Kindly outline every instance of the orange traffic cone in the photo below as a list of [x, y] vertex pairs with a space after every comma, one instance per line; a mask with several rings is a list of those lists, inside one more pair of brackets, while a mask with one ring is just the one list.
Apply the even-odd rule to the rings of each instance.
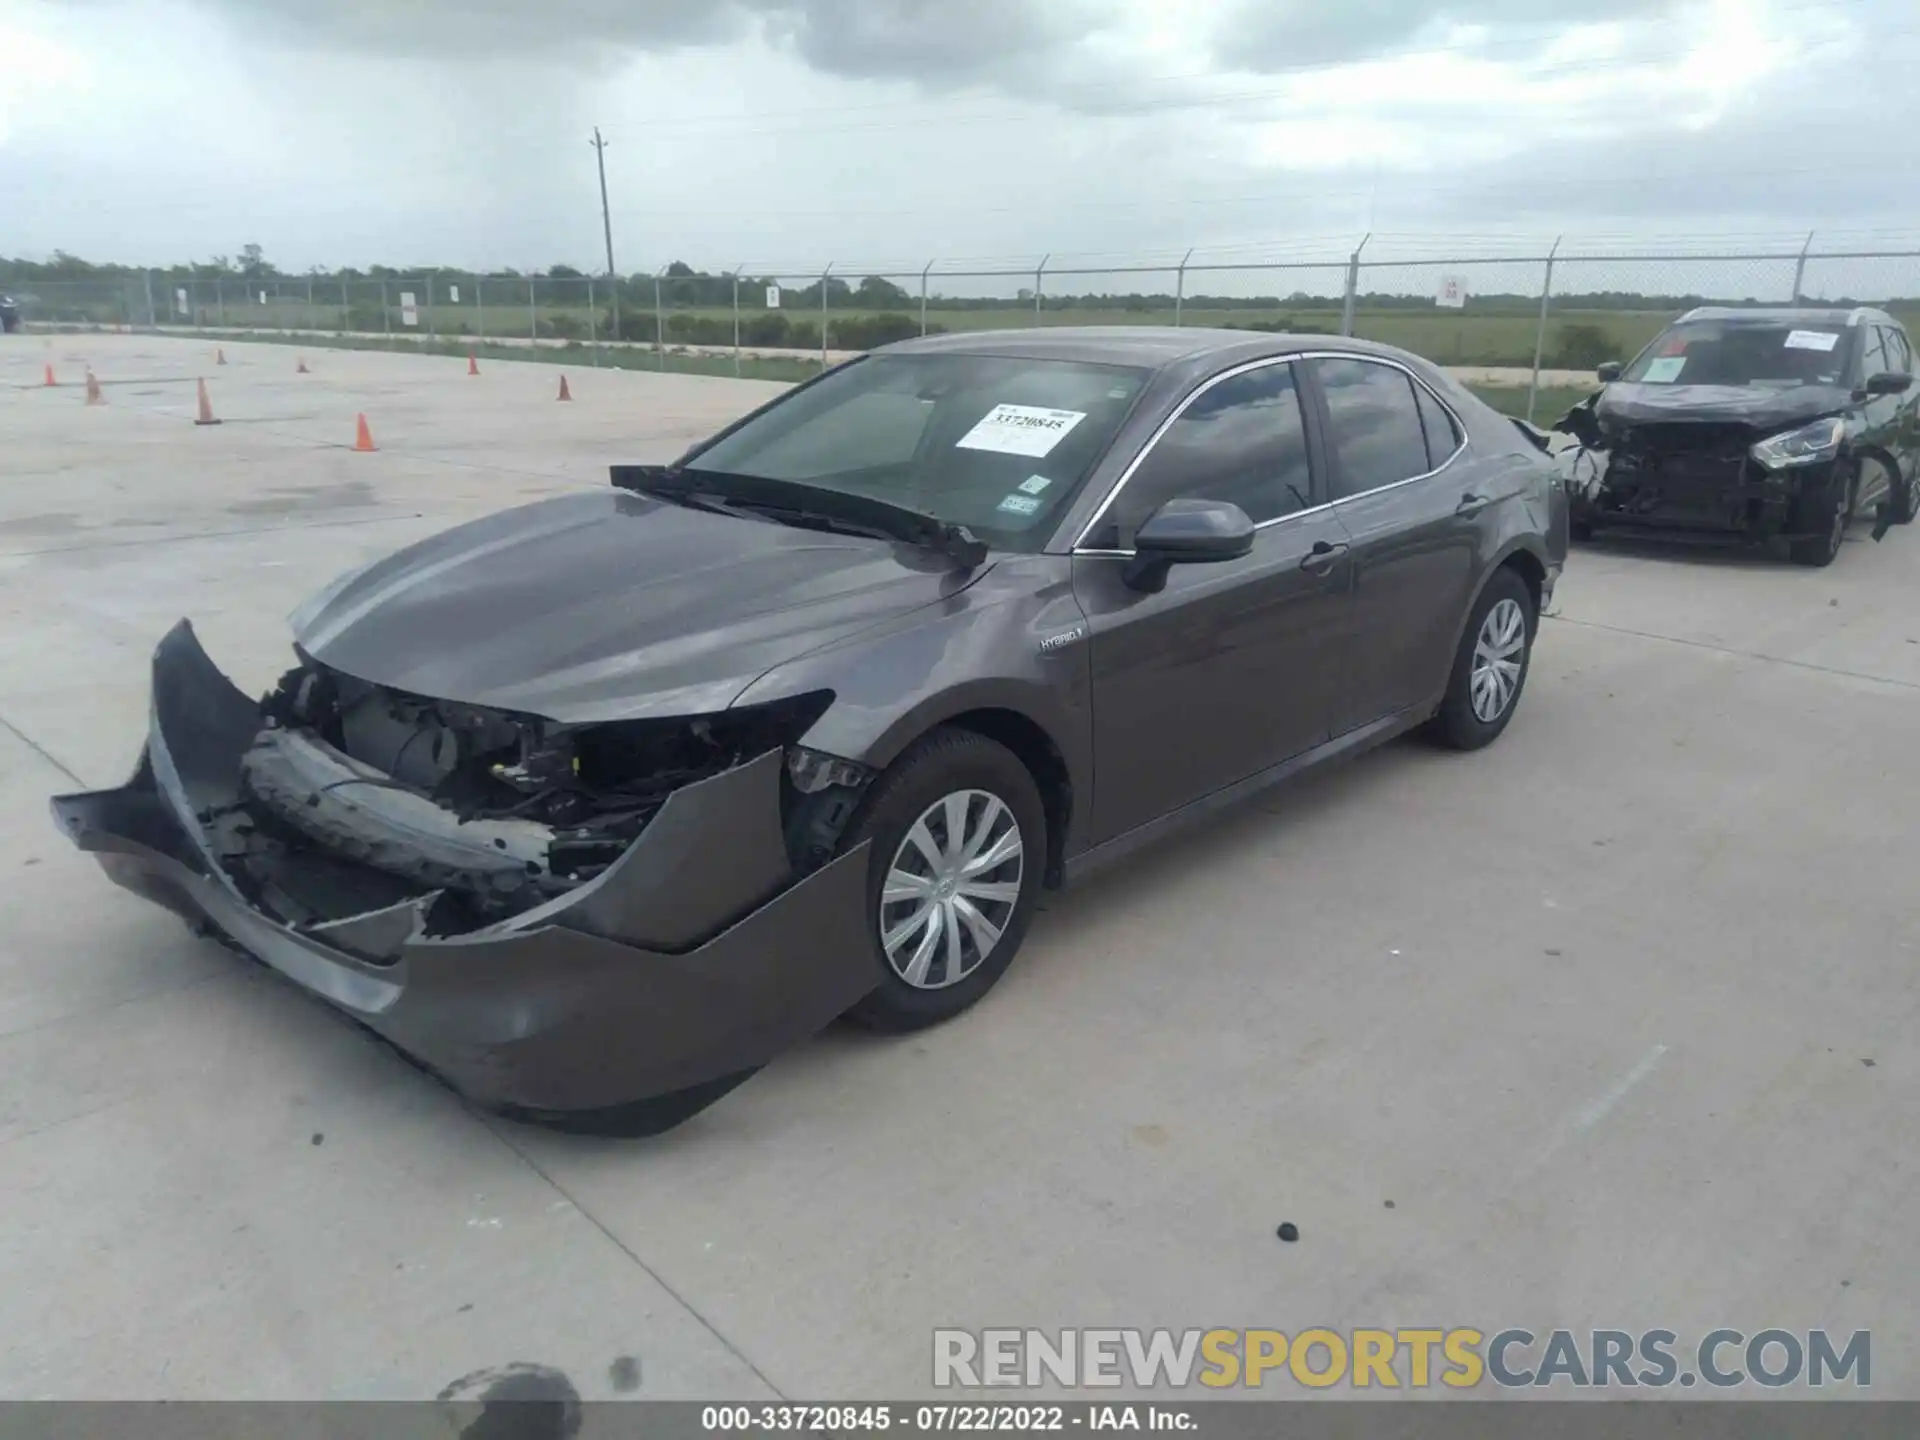
[[571, 396], [566, 376], [564, 374], [560, 377], [557, 401], [571, 401]]
[[475, 352], [470, 349], [469, 358], [469, 367], [467, 373], [471, 376], [476, 376], [480, 373], [477, 364], [477, 356]]
[[221, 423], [213, 414], [208, 390], [203, 377], [197, 381], [198, 391], [198, 413], [195, 423], [202, 426], [213, 425]]
[[44, 367], [44, 374], [43, 385], [46, 387], [55, 387], [57, 383], [52, 365], [48, 362]]
[[86, 404], [92, 406], [105, 404], [104, 396], [97, 378], [89, 368], [86, 375]]
[[357, 432], [353, 449], [358, 452], [371, 452], [376, 449], [366, 417], [362, 412], [357, 417]]
[[310, 372], [303, 357], [298, 357], [296, 368], [296, 373], [305, 374]]
[[218, 348], [216, 352], [216, 364], [224, 366], [228, 363], [224, 354], [224, 348]]

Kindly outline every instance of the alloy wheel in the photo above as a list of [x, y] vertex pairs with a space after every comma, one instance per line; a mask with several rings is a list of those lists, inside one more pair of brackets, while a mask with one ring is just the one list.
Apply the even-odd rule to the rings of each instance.
[[997, 797], [980, 789], [950, 793], [931, 805], [910, 826], [893, 855], [882, 889], [877, 915], [881, 947], [891, 967], [903, 982], [918, 989], [943, 989], [969, 977], [1000, 942], [1020, 898], [1024, 873], [1023, 837], [1013, 810]]
[[1477, 636], [1470, 678], [1470, 699], [1475, 716], [1484, 724], [1494, 723], [1505, 713], [1518, 690], [1524, 662], [1527, 638], [1525, 615], [1518, 601], [1504, 597], [1489, 610]]

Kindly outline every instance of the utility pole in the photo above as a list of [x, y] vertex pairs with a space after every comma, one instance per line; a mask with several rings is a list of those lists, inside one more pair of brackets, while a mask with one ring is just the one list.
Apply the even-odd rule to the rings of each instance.
[[616, 342], [621, 339], [618, 284], [618, 277], [615, 267], [604, 157], [606, 143], [596, 125], [591, 143], [596, 150], [608, 273], [612, 294], [611, 306], [612, 334]]

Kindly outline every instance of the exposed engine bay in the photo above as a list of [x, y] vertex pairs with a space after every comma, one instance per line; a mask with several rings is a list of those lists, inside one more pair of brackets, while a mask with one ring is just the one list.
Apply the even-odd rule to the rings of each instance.
[[[826, 694], [701, 717], [573, 726], [400, 693], [308, 662], [287, 673], [261, 704], [263, 725], [242, 759], [241, 802], [213, 820], [227, 871], [257, 903], [295, 925], [329, 922], [439, 890], [432, 930], [451, 934], [517, 915], [592, 880], [620, 858], [676, 790], [788, 746], [786, 790], [798, 811], [801, 797], [845, 798], [833, 811], [842, 824], [865, 773], [858, 767], [790, 745], [826, 707]], [[816, 863], [833, 837], [811, 833], [795, 848]], [[822, 805], [808, 806], [808, 827], [819, 831]]]

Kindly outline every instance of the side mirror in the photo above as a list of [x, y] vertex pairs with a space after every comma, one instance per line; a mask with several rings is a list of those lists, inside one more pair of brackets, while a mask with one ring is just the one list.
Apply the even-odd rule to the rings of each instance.
[[1610, 383], [1618, 380], [1623, 371], [1623, 365], [1615, 360], [1599, 365], [1596, 369], [1596, 378], [1602, 383]]
[[1147, 594], [1163, 590], [1169, 570], [1176, 564], [1219, 563], [1238, 559], [1252, 552], [1256, 527], [1242, 508], [1227, 502], [1196, 499], [1174, 499], [1166, 502], [1142, 523], [1134, 539], [1135, 554], [1123, 575], [1126, 584]]
[[1883, 397], [1906, 393], [1912, 387], [1913, 379], [1911, 375], [1883, 371], [1868, 378], [1862, 392], [1866, 397]]

